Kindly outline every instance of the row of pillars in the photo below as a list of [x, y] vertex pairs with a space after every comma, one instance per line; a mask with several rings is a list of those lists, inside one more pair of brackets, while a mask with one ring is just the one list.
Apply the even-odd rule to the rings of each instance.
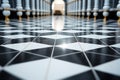
[[[75, 1], [67, 5], [67, 11], [68, 15], [74, 15], [78, 13], [78, 14], [84, 18], [85, 14], [86, 11], [87, 13], [88, 21], [92, 12], [92, 8], [91, 10], [92, 4], [91, 6], [92, 1], [94, 2], [94, 3], [93, 7], [94, 5], [93, 11], [94, 21], [95, 23], [98, 15], [99, 7], [99, 3], [101, 0], [76, 0]], [[110, 0], [104, 0], [103, 10], [103, 14], [104, 18], [103, 21], [106, 25], [107, 19], [108, 15], [109, 17], [110, 4]], [[119, 19], [118, 20], [119, 25], [120, 23], [120, 0], [118, 0], [118, 4], [116, 5], [117, 11], [116, 15], [117, 15]], [[86, 2], [86, 1], [87, 1], [87, 5]], [[76, 9], [71, 9], [74, 8]]]
[[[43, 0], [30, 0], [32, 1], [28, 0], [25, 0], [25, 8], [27, 19], [28, 21], [30, 18], [30, 16], [31, 12], [34, 18], [37, 14], [38, 17], [44, 15], [49, 15], [50, 13], [50, 5], [47, 1]], [[5, 23], [9, 23], [10, 21], [9, 17], [11, 14], [11, 10], [10, 12], [11, 8], [11, 7], [9, 6], [13, 4], [9, 4], [9, 0], [2, 0], [3, 15], [5, 16]], [[17, 13], [16, 13], [19, 18], [19, 22], [23, 21], [22, 20], [23, 10], [22, 4], [23, 6], [22, 1], [23, 0], [17, 0], [16, 7], [16, 9]], [[29, 6], [32, 5], [32, 7]], [[13, 13], [12, 15], [14, 15]]]

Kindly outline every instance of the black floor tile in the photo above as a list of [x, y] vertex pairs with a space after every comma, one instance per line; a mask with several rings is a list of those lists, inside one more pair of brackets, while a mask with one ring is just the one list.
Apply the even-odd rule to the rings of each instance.
[[38, 49], [26, 51], [27, 52], [35, 54], [37, 54], [45, 56], [50, 57], [53, 49], [53, 47], [49, 47], [49, 48]]
[[120, 80], [120, 76], [118, 76], [106, 73], [98, 71], [96, 71], [101, 80]]
[[84, 38], [77, 37], [78, 41], [80, 42], [89, 43], [96, 44], [103, 45], [103, 44], [100, 40], [96, 39]]
[[13, 44], [20, 43], [31, 42], [35, 39], [33, 38], [21, 38], [19, 39], [13, 39], [5, 43], [6, 44]]
[[0, 71], [0, 80], [23, 80], [11, 74], [4, 71]]
[[16, 52], [16, 50], [11, 49], [1, 46], [0, 47], [0, 54], [9, 53]]
[[92, 72], [93, 71], [88, 71], [86, 72], [72, 76], [64, 79], [62, 80], [96, 80], [94, 77], [94, 76]]
[[100, 40], [103, 41], [105, 44], [112, 45], [120, 43], [120, 38], [116, 37], [109, 39], [104, 39]]
[[6, 62], [8, 62], [19, 52], [13, 52], [13, 53], [1, 54], [0, 55], [0, 65], [3, 66], [6, 64], [8, 63]]
[[70, 62], [83, 65], [89, 66], [89, 65], [84, 55], [82, 54], [84, 53], [78, 53], [74, 54], [65, 56], [57, 57], [56, 58], [56, 59], [60, 59], [61, 60]]
[[22, 52], [22, 53], [17, 56], [9, 65], [15, 64], [28, 62], [38, 60], [44, 59], [46, 57], [42, 57], [30, 54]]
[[68, 54], [73, 53], [78, 53], [78, 51], [66, 49], [61, 48], [57, 47], [55, 47], [54, 50], [53, 56], [59, 56]]
[[60, 39], [56, 40], [56, 45], [64, 44], [77, 42], [74, 37], [72, 38]]
[[120, 48], [112, 47], [113, 49], [117, 51], [120, 56]]
[[92, 50], [86, 51], [90, 53], [101, 54], [99, 55], [103, 54], [115, 56], [120, 56], [120, 54], [119, 54], [113, 49], [109, 47], [103, 47], [105, 48], [100, 48]]
[[92, 66], [96, 66], [101, 64], [114, 60], [119, 58], [117, 57], [110, 56], [97, 54], [90, 53], [88, 53], [86, 54], [92, 65]]
[[39, 38], [41, 37], [37, 38], [33, 41], [35, 42], [44, 44], [53, 45], [54, 45], [54, 41], [56, 40], [45, 38]]
[[44, 33], [32, 32], [32, 31], [28, 33], [26, 31], [25, 34], [29, 34], [34, 36], [38, 36], [51, 35], [56, 34], [56, 32], [50, 32]]
[[3, 39], [0, 40], [0, 45], [1, 45], [10, 41], [8, 38], [7, 40], [5, 39], [6, 40]]

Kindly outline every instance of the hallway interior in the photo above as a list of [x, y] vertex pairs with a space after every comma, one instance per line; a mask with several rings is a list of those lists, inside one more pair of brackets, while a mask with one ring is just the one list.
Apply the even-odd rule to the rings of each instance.
[[0, 80], [120, 80], [120, 0], [0, 0]]

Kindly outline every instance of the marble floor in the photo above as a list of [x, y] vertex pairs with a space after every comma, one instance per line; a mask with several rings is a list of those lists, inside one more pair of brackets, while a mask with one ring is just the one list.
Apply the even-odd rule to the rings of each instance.
[[85, 18], [84, 20], [76, 17], [56, 16], [50, 17], [52, 16], [48, 16], [46, 17], [38, 18], [34, 19], [32, 18], [28, 22], [25, 18], [20, 24], [17, 20], [13, 19], [11, 20], [10, 24], [6, 25], [5, 26], [4, 21], [0, 21], [0, 80], [120, 80], [120, 26], [118, 26], [115, 20], [108, 20], [107, 24], [105, 26], [103, 23], [101, 19], [98, 19], [96, 23], [91, 18], [88, 22]]

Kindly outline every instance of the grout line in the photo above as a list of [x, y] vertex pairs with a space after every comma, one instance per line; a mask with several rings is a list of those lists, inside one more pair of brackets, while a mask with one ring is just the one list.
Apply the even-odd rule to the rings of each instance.
[[100, 40], [101, 42], [113, 50], [119, 55], [120, 55], [120, 52], [119, 52], [113, 48], [109, 45], [104, 42], [105, 41]]
[[17, 52], [20, 52], [18, 51], [14, 51], [10, 52], [0, 53], [0, 55], [7, 54], [13, 54]]
[[[97, 39], [104, 44], [106, 46], [107, 46], [116, 52], [115, 54], [118, 53], [116, 54], [120, 55], [120, 52], [119, 52], [106, 43], [100, 39]], [[92, 34], [94, 33], [89, 33]]]
[[22, 52], [30, 54], [41, 57], [50, 58], [48, 56], [44, 56], [44, 55], [37, 54], [30, 52], [24, 52], [24, 51]]
[[[78, 44], [80, 44], [80, 48], [81, 48], [86, 59], [93, 73], [96, 80], [100, 80], [99, 76], [98, 75], [94, 69], [90, 61], [82, 47], [80, 43]], [[76, 37], [74, 34], [76, 40], [78, 41], [76, 42], [79, 42]]]
[[72, 53], [61, 55], [55, 56], [54, 58], [62, 57], [71, 55], [80, 53], [82, 52], [74, 52], [76, 53]]
[[[90, 61], [85, 52], [80, 43], [78, 44], [80, 44], [80, 48], [81, 48], [84, 55], [91, 69], [96, 80], [100, 80], [99, 76], [98, 75], [94, 69]], [[73, 34], [77, 42], [79, 42], [77, 38], [73, 32]]]
[[[46, 69], [45, 79], [43, 80], [48, 80], [48, 76], [50, 71], [52, 60], [52, 58], [53, 56], [56, 43], [56, 39], [55, 39], [53, 47], [51, 54], [49, 63], [48, 64], [47, 71]], [[58, 35], [58, 34], [59, 33], [55, 34]]]
[[[24, 52], [24, 48], [25, 49], [31, 44], [26, 45], [21, 51], [20, 51], [9, 61], [8, 61], [4, 67], [8, 66], [11, 62], [12, 64], [12, 60], [13, 62], [22, 52], [23, 50]], [[30, 42], [33, 42], [37, 37], [33, 39], [34, 40]]]
[[[28, 47], [30, 44], [26, 45], [22, 50], [22, 51], [19, 51], [9, 62], [8, 61], [4, 67], [8, 66], [11, 62], [15, 60], [15, 58], [17, 58], [22, 52], [23, 50], [24, 52], [24, 49]], [[39, 35], [35, 37], [31, 42], [32, 42], [37, 39], [40, 35]]]
[[108, 56], [113, 57], [120, 57], [120, 56], [116, 56], [115, 54], [115, 56], [106, 54], [102, 54], [94, 52], [87, 52], [85, 53], [91, 54], [95, 54]]
[[8, 40], [0, 45], [1, 46], [7, 44], [7, 42], [12, 41], [12, 39]]

